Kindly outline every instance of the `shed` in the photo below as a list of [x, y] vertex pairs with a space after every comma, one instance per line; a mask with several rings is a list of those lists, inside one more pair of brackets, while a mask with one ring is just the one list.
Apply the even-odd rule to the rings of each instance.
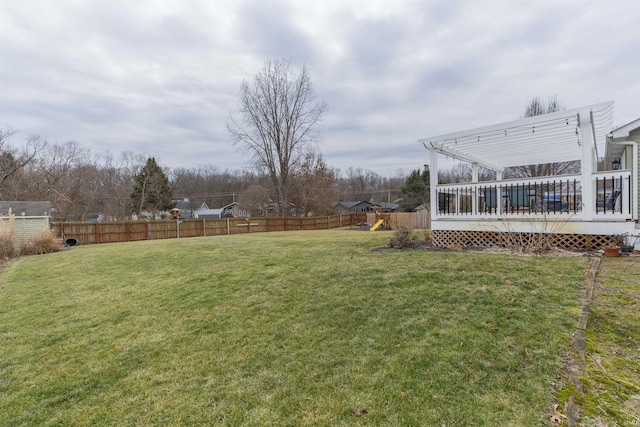
[[[13, 245], [15, 251], [19, 252], [23, 244], [30, 239], [35, 238], [39, 236], [50, 229], [48, 213], [52, 210], [49, 202], [31, 202], [11, 201], [9, 202], [0, 202], [0, 233], [7, 233], [10, 235]], [[14, 215], [14, 208], [18, 209], [19, 215]]]

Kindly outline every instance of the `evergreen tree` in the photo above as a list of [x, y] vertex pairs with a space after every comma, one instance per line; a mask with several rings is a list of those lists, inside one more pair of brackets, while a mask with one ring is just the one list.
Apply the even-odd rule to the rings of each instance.
[[400, 203], [400, 211], [413, 212], [419, 205], [424, 204], [428, 205], [430, 196], [430, 173], [428, 169], [425, 169], [421, 174], [419, 170], [413, 170], [410, 174], [401, 190], [402, 194], [402, 200]]
[[150, 211], [154, 218], [157, 212], [167, 210], [173, 208], [172, 197], [172, 191], [167, 177], [161, 168], [156, 162], [155, 158], [148, 158], [145, 165], [135, 177], [134, 189], [131, 195], [133, 210], [139, 214], [143, 211]]

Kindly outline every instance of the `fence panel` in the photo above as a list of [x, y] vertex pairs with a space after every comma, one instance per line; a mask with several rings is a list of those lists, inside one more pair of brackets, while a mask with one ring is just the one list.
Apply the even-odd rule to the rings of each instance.
[[52, 223], [52, 230], [55, 235], [62, 238], [62, 239], [73, 238], [82, 244], [90, 244], [101, 243], [96, 237], [96, 223], [84, 222], [64, 222], [62, 223]]
[[[129, 240], [128, 228], [128, 223], [124, 222], [116, 222], [112, 223], [93, 223], [94, 229], [94, 237], [96, 243], [114, 243]], [[73, 234], [73, 231], [67, 229], [67, 234]], [[85, 243], [82, 238], [78, 240], [82, 243]], [[64, 224], [65, 227], [69, 227], [69, 224]], [[81, 224], [77, 224], [77, 227], [81, 227]], [[74, 234], [74, 238], [79, 239]]]
[[421, 211], [419, 212], [409, 212], [391, 213], [390, 218], [391, 227], [394, 229], [400, 227], [407, 227], [417, 229], [430, 229], [430, 215], [428, 211]]
[[[224, 235], [260, 232], [304, 230], [318, 230], [345, 227], [358, 226], [367, 222], [368, 213], [354, 213], [320, 217], [266, 217], [248, 218], [198, 219], [138, 221], [100, 222], [58, 222], [49, 224], [55, 236], [63, 239], [72, 238], [77, 239], [80, 244], [112, 243], [132, 241]], [[417, 213], [403, 213], [395, 221], [392, 213], [392, 226], [396, 227], [411, 222], [414, 228], [426, 228]]]

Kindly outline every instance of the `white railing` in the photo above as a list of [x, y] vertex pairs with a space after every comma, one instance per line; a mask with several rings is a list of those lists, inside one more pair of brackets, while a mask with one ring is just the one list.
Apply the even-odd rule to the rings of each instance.
[[436, 187], [437, 206], [434, 216], [441, 218], [461, 218], [514, 217], [537, 215], [565, 215], [582, 218], [584, 212], [590, 209], [593, 219], [609, 218], [632, 219], [632, 197], [633, 191], [630, 170], [620, 171], [597, 172], [592, 175], [592, 194], [583, 194], [582, 175], [568, 175], [456, 184], [443, 184]]

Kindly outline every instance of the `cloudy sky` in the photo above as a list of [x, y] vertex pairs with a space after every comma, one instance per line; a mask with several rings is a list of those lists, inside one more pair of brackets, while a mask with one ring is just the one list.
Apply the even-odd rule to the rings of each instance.
[[248, 157], [232, 145], [226, 126], [229, 115], [236, 111], [240, 84], [258, 72], [267, 59], [288, 59], [293, 67], [307, 65], [317, 96], [329, 105], [318, 129], [322, 137], [319, 148], [328, 164], [343, 171], [350, 167], [366, 169], [387, 177], [408, 173], [426, 163], [426, 151], [416, 140], [425, 137], [518, 119], [531, 98], [557, 96], [562, 105], [568, 108], [615, 100], [614, 125], [623, 125], [640, 116], [640, 0], [491, 1], [395, 1], [157, 0], [0, 0], [0, 127], [21, 131], [14, 143], [34, 133], [52, 142], [76, 141], [94, 153], [132, 151], [155, 157], [162, 166], [187, 168], [210, 165], [229, 170], [249, 168]]

